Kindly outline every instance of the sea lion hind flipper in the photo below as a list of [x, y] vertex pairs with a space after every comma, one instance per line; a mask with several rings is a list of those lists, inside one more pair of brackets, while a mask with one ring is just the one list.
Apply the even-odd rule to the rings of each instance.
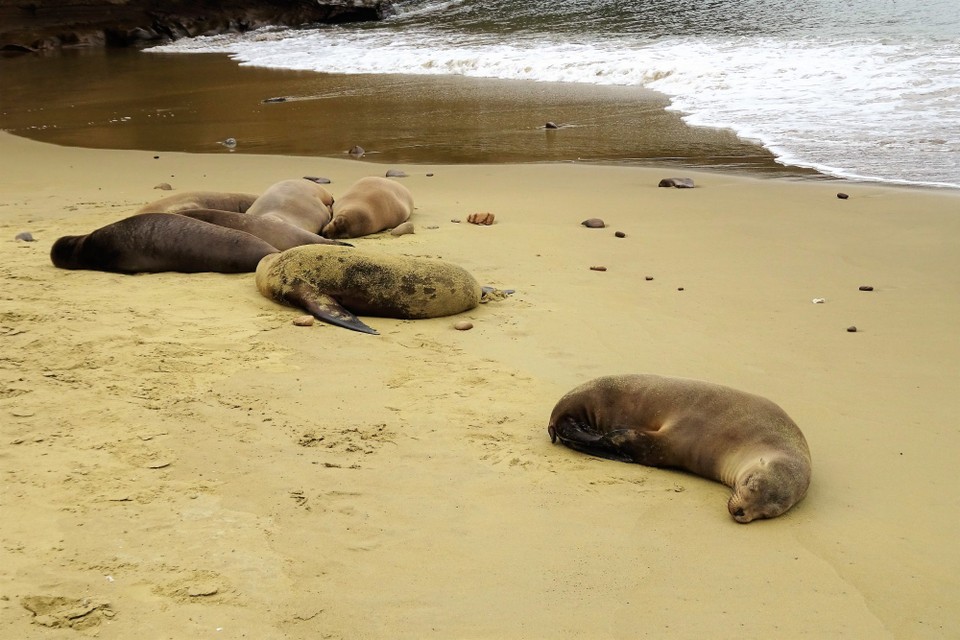
[[626, 454], [609, 438], [609, 434], [601, 434], [596, 431], [587, 423], [580, 422], [571, 416], [564, 416], [548, 428], [552, 443], [558, 441], [572, 449], [596, 456], [619, 461], [632, 462], [633, 458]]
[[607, 432], [603, 437], [609, 445], [622, 453], [627, 460], [648, 466], [658, 467], [671, 466], [667, 461], [667, 453], [657, 432], [640, 431], [636, 429], [625, 428]]
[[302, 308], [316, 318], [324, 322], [359, 332], [375, 335], [379, 335], [378, 331], [362, 322], [356, 315], [343, 307], [331, 296], [317, 292], [306, 286], [302, 285], [287, 293], [284, 297], [289, 304]]

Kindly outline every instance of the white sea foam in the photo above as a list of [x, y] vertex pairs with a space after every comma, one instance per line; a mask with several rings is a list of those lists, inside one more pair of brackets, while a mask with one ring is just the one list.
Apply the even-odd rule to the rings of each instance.
[[[363, 29], [336, 27], [305, 31], [266, 31], [238, 36], [221, 36], [183, 40], [154, 50], [193, 52], [227, 52], [241, 64], [344, 74], [446, 74], [522, 80], [646, 86], [671, 96], [674, 108], [692, 125], [728, 128], [769, 148], [783, 164], [811, 167], [832, 175], [884, 181], [960, 187], [960, 42], [883, 43], [864, 41], [821, 42], [815, 39], [787, 40], [759, 37], [671, 37], [642, 42], [635, 38], [595, 37], [576, 42], [517, 35], [506, 42], [483, 35], [451, 34], [421, 29]], [[423, 12], [454, 3], [441, 2], [420, 7]]]

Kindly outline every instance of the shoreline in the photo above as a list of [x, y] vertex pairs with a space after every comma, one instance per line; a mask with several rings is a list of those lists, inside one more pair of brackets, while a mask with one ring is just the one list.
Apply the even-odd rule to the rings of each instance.
[[[382, 174], [388, 165], [329, 158], [95, 150], [41, 143], [0, 132], [0, 342], [0, 441], [4, 442], [0, 636], [34, 640], [75, 633], [69, 625], [105, 640], [143, 635], [297, 640], [319, 638], [633, 638], [648, 634], [694, 639], [728, 628], [735, 637], [816, 636], [942, 638], [960, 635], [955, 608], [960, 562], [952, 532], [956, 514], [955, 462], [960, 300], [960, 198], [954, 193], [846, 183], [849, 200], [837, 200], [835, 183], [690, 171], [698, 187], [679, 191], [655, 186], [675, 170], [562, 164], [400, 165], [415, 199], [415, 234], [356, 239], [364, 249], [437, 257], [463, 265], [483, 283], [517, 293], [455, 317], [413, 321], [367, 318], [382, 335], [373, 337], [325, 325], [294, 327], [297, 311], [262, 298], [249, 274], [114, 274], [53, 268], [49, 248], [60, 235], [89, 232], [171, 192], [153, 189], [163, 181], [179, 190], [260, 191], [277, 180], [304, 175], [325, 175], [335, 196], [363, 175]], [[782, 517], [740, 526], [728, 516], [726, 487], [688, 474], [599, 459], [551, 444], [545, 428], [552, 406], [569, 389], [598, 375], [647, 372], [709, 380], [769, 397], [800, 425], [813, 455], [813, 480], [806, 498]], [[490, 227], [451, 222], [477, 210], [496, 213]], [[605, 230], [580, 226], [588, 216], [607, 220]], [[32, 231], [36, 243], [13, 241], [20, 231]], [[470, 332], [452, 328], [462, 318], [474, 323]]]
[[[81, 147], [217, 153], [232, 153], [218, 142], [233, 137], [239, 142], [233, 153], [341, 157], [356, 144], [367, 150], [367, 159], [380, 162], [483, 164], [546, 162], [574, 162], [720, 169], [762, 175], [831, 178], [811, 169], [780, 165], [764, 147], [740, 139], [731, 131], [687, 126], [677, 113], [667, 111], [668, 97], [643, 88], [482, 79], [453, 76], [344, 76], [238, 66], [224, 54], [169, 54], [122, 50], [95, 50], [67, 53], [48, 58], [0, 59], [10, 90], [0, 97], [0, 128], [36, 140]], [[543, 129], [549, 120], [562, 126], [557, 130]], [[263, 103], [274, 97], [289, 97], [282, 103]]]

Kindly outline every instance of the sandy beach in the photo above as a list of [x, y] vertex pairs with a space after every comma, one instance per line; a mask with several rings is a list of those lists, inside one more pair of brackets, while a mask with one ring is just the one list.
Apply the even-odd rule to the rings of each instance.
[[[0, 546], [0, 638], [125, 638], [955, 638], [960, 636], [957, 456], [960, 365], [960, 196], [955, 192], [667, 169], [564, 164], [402, 165], [310, 157], [102, 150], [61, 147], [0, 133], [0, 417]], [[360, 177], [401, 167], [416, 201], [415, 235], [363, 237], [356, 245], [392, 253], [441, 257], [466, 267], [483, 283], [516, 293], [453, 318], [407, 321], [365, 317], [381, 336], [290, 322], [300, 313], [259, 296], [251, 274], [159, 274], [134, 276], [55, 269], [47, 256], [56, 237], [90, 232], [166, 194], [153, 187], [258, 192], [282, 178], [328, 176], [335, 196]], [[709, 380], [766, 396], [781, 405], [802, 428], [813, 454], [813, 481], [806, 499], [782, 517], [740, 526], [726, 512], [727, 486], [687, 474], [589, 457], [549, 442], [545, 424], [562, 394], [597, 375], [648, 372]], [[661, 177], [693, 176], [693, 190], [657, 188]], [[465, 223], [468, 213], [494, 212], [490, 228]], [[606, 220], [605, 230], [580, 226], [590, 216]], [[475, 324], [470, 332], [452, 329], [460, 318]], [[13, 240], [28, 230], [36, 242]]]

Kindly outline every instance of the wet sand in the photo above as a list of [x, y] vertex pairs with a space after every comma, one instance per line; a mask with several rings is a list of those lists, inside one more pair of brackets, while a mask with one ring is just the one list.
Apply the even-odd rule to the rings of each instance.
[[[956, 539], [960, 295], [960, 197], [955, 193], [841, 183], [851, 198], [839, 201], [837, 182], [757, 179], [729, 173], [693, 172], [695, 190], [656, 188], [675, 169], [570, 165], [395, 165], [309, 157], [96, 150], [58, 147], [0, 133], [0, 471], [0, 637], [21, 639], [112, 638], [755, 638], [760, 637], [951, 638], [960, 636], [960, 559]], [[158, 274], [133, 276], [55, 269], [47, 256], [57, 236], [90, 232], [167, 193], [153, 187], [259, 192], [276, 180], [304, 175], [327, 176], [335, 196], [362, 175], [382, 174], [389, 165], [405, 169], [417, 204], [414, 235], [363, 237], [357, 246], [396, 254], [440, 256], [468, 268], [481, 282], [517, 293], [456, 317], [413, 321], [364, 318], [383, 335], [373, 337], [325, 325], [295, 327], [297, 312], [260, 297], [249, 274]], [[809, 496], [783, 517], [739, 526], [726, 511], [727, 487], [683, 473], [593, 458], [550, 443], [545, 426], [554, 403], [572, 387], [597, 375], [648, 371], [710, 380], [767, 396], [782, 406], [804, 430], [814, 458]], [[496, 213], [490, 228], [452, 222], [478, 210]], [[606, 219], [606, 230], [580, 226], [591, 215]], [[452, 329], [460, 318], [475, 324], [469, 332]], [[37, 242], [16, 242], [21, 231], [31, 231]]]
[[[218, 142], [231, 137], [239, 141], [234, 153], [266, 153], [338, 158], [358, 144], [376, 161], [433, 163], [588, 162], [671, 165], [732, 169], [782, 176], [817, 176], [812, 170], [783, 167], [764, 148], [738, 138], [730, 131], [685, 126], [678, 113], [664, 111], [669, 101], [662, 95], [645, 89], [491, 80], [437, 76], [345, 76], [241, 67], [223, 55], [154, 54], [130, 50], [74, 50], [61, 56], [0, 58], [5, 90], [0, 95], [0, 128], [45, 142], [99, 148], [228, 153]], [[562, 126], [560, 130], [545, 131], [548, 120]], [[289, 98], [284, 103], [264, 103], [265, 98]]]

